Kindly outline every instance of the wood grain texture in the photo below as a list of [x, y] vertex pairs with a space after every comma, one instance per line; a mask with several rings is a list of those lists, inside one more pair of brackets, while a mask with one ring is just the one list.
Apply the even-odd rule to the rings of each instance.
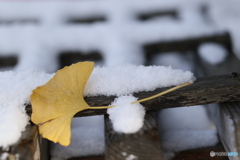
[[[224, 147], [227, 152], [236, 152], [240, 153], [240, 102], [233, 102], [231, 103], [223, 103], [218, 107], [217, 107], [215, 111], [217, 112], [216, 115], [215, 120], [218, 131], [219, 136]], [[229, 159], [232, 160], [240, 160], [240, 157], [238, 156], [230, 156]]]
[[174, 158], [170, 160], [229, 160], [227, 156], [217, 156], [211, 157], [210, 154], [211, 151], [218, 152], [226, 152], [221, 144], [218, 144], [218, 145], [210, 147], [206, 147], [197, 149], [193, 149], [179, 152], [175, 154]]
[[88, 156], [90, 157], [85, 157], [73, 158], [69, 158], [66, 160], [105, 160], [104, 156]]
[[[240, 104], [239, 102], [230, 102], [222, 103], [218, 105], [209, 105], [206, 107], [209, 113], [211, 119], [214, 121], [218, 131], [219, 137], [224, 147], [227, 152], [236, 152], [240, 153]], [[239, 72], [240, 68], [240, 62], [236, 55], [230, 51], [229, 52], [227, 58], [222, 62], [217, 65], [213, 65], [203, 60], [199, 59], [199, 61], [201, 68], [204, 72], [204, 75], [211, 76], [216, 75], [220, 75], [228, 73], [232, 73], [234, 72], [236, 73], [232, 74], [233, 79], [234, 77], [238, 77], [240, 76], [238, 72]], [[230, 156], [229, 159], [232, 160], [240, 160], [240, 156]], [[235, 97], [234, 93], [232, 96]]]
[[207, 35], [203, 35], [199, 37], [188, 38], [184, 39], [177, 40], [173, 40], [162, 42], [153, 43], [144, 45], [144, 50], [147, 55], [147, 57], [149, 57], [156, 54], [167, 52], [175, 51], [184, 52], [192, 50], [197, 50], [197, 47], [201, 44], [209, 42], [213, 42], [221, 44], [227, 48], [231, 53], [232, 51], [232, 47], [230, 35], [227, 33], [217, 33], [219, 34]]
[[5, 67], [11, 67], [15, 66], [18, 62], [18, 61], [17, 57], [13, 56], [0, 56], [0, 68]]
[[225, 60], [222, 62], [216, 65], [213, 65], [198, 58], [200, 63], [202, 63], [198, 65], [201, 66], [205, 76], [211, 76], [222, 75], [234, 72], [239, 72], [240, 70], [240, 62], [239, 60], [234, 53], [229, 52]]
[[141, 130], [136, 133], [132, 134], [128, 134], [118, 133], [113, 130], [112, 124], [110, 120], [109, 121], [108, 116], [105, 116], [105, 135], [106, 145], [105, 156], [105, 160], [124, 160], [128, 158], [132, 157], [132, 160], [154, 160], [161, 159], [161, 154], [160, 137], [158, 131], [157, 125], [156, 114], [155, 112], [147, 112], [145, 116], [144, 126], [143, 126]]
[[[175, 154], [175, 156], [170, 160], [229, 160], [227, 156], [219, 156], [211, 157], [210, 154], [211, 151], [218, 152], [225, 152], [225, 150], [221, 144], [220, 142], [218, 145], [210, 147], [206, 147], [197, 149], [193, 149], [179, 152]], [[70, 160], [104, 160], [104, 156], [91, 157], [91, 156], [89, 157], [71, 158], [67, 159]]]

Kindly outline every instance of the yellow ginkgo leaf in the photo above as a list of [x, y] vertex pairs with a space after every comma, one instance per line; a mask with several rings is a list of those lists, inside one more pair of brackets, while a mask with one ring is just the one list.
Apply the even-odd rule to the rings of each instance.
[[84, 89], [90, 75], [94, 67], [94, 62], [81, 62], [62, 69], [58, 71], [53, 78], [49, 80], [46, 84], [35, 89], [30, 97], [32, 106], [32, 114], [31, 118], [32, 122], [38, 125], [40, 134], [44, 137], [54, 142], [58, 142], [67, 147], [70, 143], [71, 136], [71, 132], [70, 127], [73, 116], [78, 112], [89, 108], [83, 97]]

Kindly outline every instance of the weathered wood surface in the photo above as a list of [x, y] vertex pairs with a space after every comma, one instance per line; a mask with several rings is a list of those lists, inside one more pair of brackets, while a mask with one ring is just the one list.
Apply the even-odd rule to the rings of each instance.
[[153, 112], [147, 112], [145, 116], [144, 125], [141, 130], [136, 133], [132, 134], [128, 134], [118, 133], [113, 130], [112, 124], [110, 120], [109, 121], [108, 116], [105, 116], [105, 137], [106, 145], [105, 156], [105, 160], [123, 160], [127, 159], [138, 160], [154, 160], [161, 159], [162, 156], [161, 151], [160, 138], [157, 125], [157, 121], [156, 112], [151, 111]]
[[60, 62], [59, 66], [60, 68], [64, 68], [65, 66], [69, 66], [75, 63], [82, 61], [92, 61], [96, 62], [102, 60], [103, 58], [99, 52], [95, 51], [87, 52], [87, 54], [83, 52], [75, 51], [64, 51], [60, 53], [59, 58], [59, 64]]
[[[218, 131], [220, 137], [224, 147], [227, 152], [238, 152], [239, 155], [240, 153], [240, 102], [233, 102], [231, 103], [223, 103], [218, 107], [217, 107], [215, 111], [217, 112], [216, 123]], [[230, 156], [229, 159], [232, 160], [239, 160], [240, 158], [240, 156]]]
[[17, 57], [13, 56], [9, 56], [5, 57], [6, 56], [2, 57], [4, 56], [0, 56], [0, 68], [5, 67], [12, 67], [16, 65], [18, 61]]
[[97, 157], [93, 156], [88, 156], [90, 157], [84, 157], [74, 158], [70, 158], [66, 160], [105, 160], [104, 156], [95, 156]]
[[226, 58], [223, 62], [216, 65], [213, 65], [198, 58], [200, 63], [199, 65], [198, 63], [198, 67], [201, 67], [204, 74], [204, 76], [211, 76], [222, 75], [234, 72], [239, 72], [240, 70], [240, 61], [233, 52], [229, 52]]
[[86, 18], [82, 17], [77, 17], [69, 18], [67, 21], [67, 23], [76, 24], [89, 24], [99, 22], [106, 22], [107, 19], [103, 16], [99, 15], [95, 16]]
[[230, 35], [227, 33], [218, 33], [220, 34], [208, 35], [204, 35], [200, 37], [183, 39], [175, 40], [171, 40], [163, 42], [160, 42], [152, 44], [146, 44], [144, 47], [145, 53], [146, 53], [148, 57], [154, 54], [158, 54], [163, 52], [178, 51], [183, 52], [193, 50], [191, 51], [197, 50], [197, 47], [201, 44], [209, 42], [213, 42], [221, 44], [227, 48], [231, 53], [232, 51], [232, 47]]
[[225, 150], [221, 144], [219, 144], [217, 145], [212, 147], [208, 147], [196, 149], [194, 149], [183, 151], [176, 153], [172, 160], [229, 160], [227, 156], [217, 156], [211, 157], [210, 154], [211, 151], [218, 152], [225, 152]]
[[13, 145], [7, 149], [0, 149], [0, 156], [4, 157], [8, 160], [40, 160], [40, 151], [38, 139], [38, 131], [37, 126], [33, 125], [28, 125], [26, 129], [22, 134], [22, 136], [18, 143], [14, 145]]
[[[179, 152], [175, 154], [175, 156], [170, 160], [229, 160], [227, 156], [217, 156], [211, 157], [210, 154], [211, 151], [220, 152], [225, 152], [225, 150], [221, 144], [218, 144], [218, 145], [210, 147], [206, 147], [197, 149], [193, 149]], [[97, 157], [86, 157], [72, 158], [67, 159], [69, 160], [104, 160], [104, 156], [99, 156]], [[162, 160], [161, 158], [160, 160]]]
[[[230, 72], [229, 75], [215, 76], [209, 77], [199, 78], [191, 85], [184, 87], [162, 96], [142, 103], [146, 110], [157, 110], [167, 108], [189, 106], [205, 104], [229, 102], [240, 101], [240, 76], [233, 77]], [[115, 96], [105, 97], [107, 96], [98, 96], [96, 97], [86, 97], [85, 99], [87, 103], [91, 106], [105, 106], [110, 104], [114, 100]], [[95, 109], [93, 110], [87, 110], [77, 113], [74, 117], [97, 115], [101, 115], [106, 114], [106, 109]], [[169, 88], [160, 88], [150, 92], [143, 92], [135, 93], [134, 96], [140, 99], [154, 95]], [[25, 108], [30, 115], [31, 113], [31, 107], [30, 105]]]
[[[211, 119], [214, 121], [218, 131], [219, 137], [224, 147], [227, 152], [236, 152], [240, 153], [240, 131], [239, 127], [240, 123], [240, 108], [239, 110], [240, 104], [239, 102], [233, 102], [223, 103], [219, 105], [209, 105], [206, 107], [209, 113]], [[203, 60], [199, 59], [199, 68], [201, 67], [205, 76], [221, 75], [224, 74], [232, 72], [232, 77], [236, 77], [240, 76], [239, 73], [237, 73], [240, 69], [240, 62], [236, 55], [229, 50], [228, 56], [227, 57], [224, 61], [217, 65], [213, 65]], [[240, 156], [230, 156], [229, 159], [232, 160], [240, 160]]]
[[153, 11], [145, 13], [141, 13], [138, 15], [138, 19], [142, 21], [146, 21], [157, 17], [170, 17], [174, 19], [178, 19], [179, 17], [177, 10], [170, 10], [158, 11], [154, 10], [156, 11], [153, 10]]

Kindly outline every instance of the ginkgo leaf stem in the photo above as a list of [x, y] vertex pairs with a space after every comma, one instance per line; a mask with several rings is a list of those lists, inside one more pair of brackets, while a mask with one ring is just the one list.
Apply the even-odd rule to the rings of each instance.
[[110, 108], [115, 107], [115, 105], [113, 106], [96, 106], [92, 107], [92, 106], [88, 108], [91, 109], [106, 109]]
[[132, 102], [130, 103], [133, 104], [138, 103], [150, 100], [163, 95], [178, 89], [186, 86], [191, 84], [193, 83], [188, 82], [186, 83], [185, 83], [181, 85], [179, 85], [175, 87], [169, 89], [158, 94], [154, 95], [153, 96], [142, 99]]
[[[145, 98], [132, 102], [130, 103], [133, 104], [138, 103], [150, 100], [163, 95], [178, 89], [186, 86], [191, 84], [193, 83], [188, 82], [186, 83], [185, 83], [181, 85], [179, 85], [175, 87], [169, 89], [158, 94]], [[89, 107], [89, 109], [106, 109], [111, 108], [117, 106], [115, 105], [113, 106], [99, 106]]]

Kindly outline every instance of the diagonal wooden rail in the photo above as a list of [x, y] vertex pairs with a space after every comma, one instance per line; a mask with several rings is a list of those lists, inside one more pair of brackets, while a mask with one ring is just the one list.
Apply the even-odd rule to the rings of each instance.
[[[147, 111], [152, 110], [157, 110], [166, 108], [170, 108], [188, 106], [216, 103], [240, 101], [240, 75], [236, 74], [232, 75], [230, 72], [228, 75], [214, 76], [210, 77], [198, 78], [193, 84], [179, 89], [169, 93], [165, 95], [142, 103], [144, 107], [145, 107]], [[115, 96], [98, 96], [94, 97], [85, 97], [86, 102], [91, 106], [105, 106], [110, 104], [114, 100]], [[101, 115], [106, 114], [106, 109], [95, 109], [89, 110], [82, 111], [76, 114], [75, 117], [88, 116], [97, 115]], [[163, 91], [170, 88], [159, 88], [153, 91], [134, 93], [133, 95], [140, 99], [154, 95]], [[31, 104], [25, 108], [30, 115], [31, 113]]]

